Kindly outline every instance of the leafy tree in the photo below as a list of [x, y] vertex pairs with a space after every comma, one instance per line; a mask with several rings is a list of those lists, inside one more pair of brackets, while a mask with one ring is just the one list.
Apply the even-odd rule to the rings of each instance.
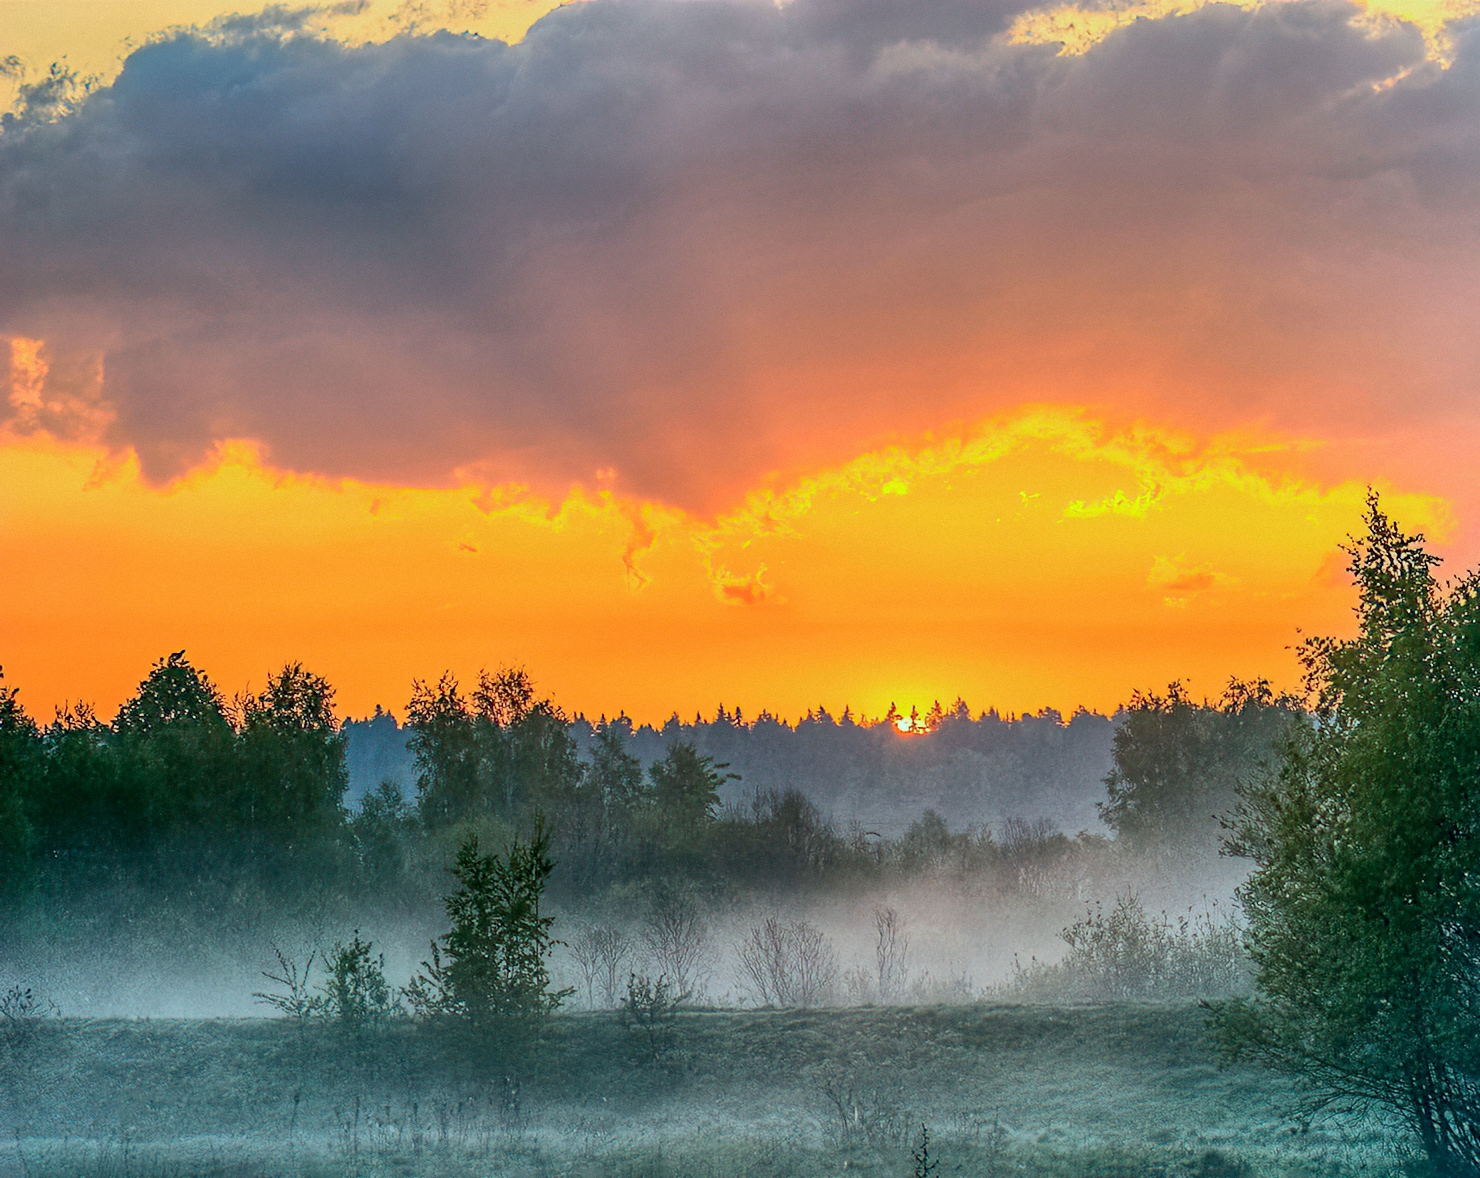
[[479, 683], [473, 697], [473, 703], [478, 713], [491, 723], [505, 729], [514, 727], [538, 707], [532, 680], [523, 668], [501, 668], [494, 673], [480, 672]]
[[682, 834], [702, 830], [712, 822], [720, 802], [718, 790], [732, 776], [723, 772], [729, 767], [698, 751], [692, 743], [678, 741], [669, 748], [664, 758], [653, 764], [649, 771], [653, 787], [653, 799], [661, 818], [670, 830]]
[[31, 880], [32, 868], [33, 831], [27, 813], [27, 803], [36, 793], [43, 771], [43, 748], [39, 731], [18, 701], [18, 690], [0, 684], [0, 896], [16, 894], [24, 890]]
[[410, 744], [417, 766], [421, 816], [433, 828], [481, 816], [496, 816], [512, 823], [534, 809], [549, 810], [558, 817], [575, 799], [582, 775], [565, 715], [549, 701], [534, 701], [532, 683], [522, 670], [507, 670], [482, 674], [471, 698], [464, 697], [454, 676], [447, 672], [433, 687], [416, 681], [408, 713]]
[[487, 786], [484, 756], [474, 712], [460, 691], [456, 678], [448, 671], [433, 686], [419, 680], [413, 682], [413, 693], [407, 712], [408, 742], [417, 766], [420, 813], [428, 826], [439, 826], [467, 817], [486, 803]]
[[241, 761], [243, 777], [240, 819], [255, 833], [271, 836], [286, 849], [332, 832], [342, 820], [342, 797], [349, 780], [345, 758], [346, 742], [333, 709], [334, 690], [324, 678], [307, 672], [299, 663], [288, 664], [270, 679], [265, 691], [242, 702]]
[[235, 733], [227, 717], [223, 698], [207, 677], [187, 661], [182, 650], [157, 662], [136, 693], [120, 710], [113, 724], [123, 762], [120, 766], [128, 805], [136, 807], [147, 826], [146, 837], [167, 838], [233, 825], [228, 790], [234, 775]]
[[1267, 681], [1243, 682], [1234, 679], [1216, 703], [1194, 703], [1180, 682], [1171, 683], [1165, 695], [1136, 692], [1113, 738], [1113, 769], [1105, 780], [1109, 797], [1099, 808], [1105, 821], [1127, 845], [1143, 850], [1162, 848], [1175, 852], [1217, 847], [1223, 817], [1237, 806], [1239, 782], [1258, 775], [1275, 760], [1277, 747], [1299, 705], [1292, 697], [1274, 693]]
[[79, 856], [101, 860], [146, 845], [152, 827], [143, 796], [137, 792], [138, 782], [126, 773], [116, 733], [100, 721], [85, 704], [61, 710], [43, 734], [45, 779], [32, 800], [31, 812], [39, 841], [48, 855], [76, 867]]
[[423, 1013], [460, 1015], [478, 1028], [504, 1027], [537, 1019], [555, 1010], [572, 990], [551, 991], [547, 960], [555, 944], [550, 930], [555, 920], [540, 913], [540, 901], [554, 864], [548, 854], [548, 837], [539, 823], [529, 841], [514, 840], [504, 855], [481, 853], [476, 835], [467, 837], [460, 848], [452, 872], [460, 886], [444, 900], [451, 928], [432, 948], [432, 958], [407, 992], [414, 1008]]
[[508, 747], [507, 762], [502, 774], [504, 814], [514, 818], [529, 810], [550, 814], [558, 826], [566, 812], [584, 808], [583, 769], [569, 731], [569, 720], [561, 710], [547, 700], [531, 706], [514, 724], [502, 729]]
[[626, 731], [618, 724], [606, 724], [598, 729], [587, 772], [588, 780], [604, 814], [616, 818], [630, 814], [638, 808], [646, 798], [641, 761], [627, 751]]
[[405, 844], [412, 838], [416, 827], [415, 814], [394, 782], [385, 781], [363, 798], [359, 811], [349, 819], [351, 842], [364, 879], [372, 887], [387, 891], [398, 890], [406, 870]]
[[1309, 1079], [1322, 1098], [1385, 1107], [1401, 1116], [1418, 1136], [1435, 1171], [1445, 1175], [1480, 1175], [1480, 691], [1480, 575], [1472, 573], [1447, 588], [1438, 584], [1422, 536], [1400, 532], [1371, 497], [1365, 536], [1347, 549], [1359, 593], [1357, 636], [1307, 641], [1301, 650], [1316, 703], [1313, 718], [1295, 726], [1275, 776], [1248, 789], [1229, 845], [1252, 859], [1255, 868], [1242, 893], [1260, 998], [1218, 1008], [1214, 1025], [1229, 1052], [1293, 1070]]

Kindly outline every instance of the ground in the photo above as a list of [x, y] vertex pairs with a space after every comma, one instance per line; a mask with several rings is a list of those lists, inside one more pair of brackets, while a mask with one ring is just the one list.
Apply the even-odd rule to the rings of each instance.
[[1399, 1167], [1392, 1143], [1365, 1122], [1306, 1120], [1290, 1082], [1259, 1070], [1219, 1067], [1198, 1006], [1125, 1004], [1086, 1007], [968, 1006], [768, 1012], [688, 1011], [651, 1036], [611, 1013], [556, 1015], [541, 1032], [500, 1048], [472, 1043], [465, 1032], [398, 1023], [352, 1037], [329, 1025], [278, 1020], [148, 1021], [47, 1021], [9, 1034], [0, 1107], [0, 1178], [86, 1175], [113, 1178], [186, 1178], [190, 1176], [527, 1175], [799, 1178], [813, 1174], [914, 1175], [923, 1126], [929, 1130], [933, 1175], [1217, 1176], [1388, 1174]]

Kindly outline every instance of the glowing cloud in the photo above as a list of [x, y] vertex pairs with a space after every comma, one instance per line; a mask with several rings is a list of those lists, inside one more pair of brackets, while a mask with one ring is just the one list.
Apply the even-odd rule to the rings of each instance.
[[[233, 690], [287, 658], [302, 658], [337, 681], [349, 709], [403, 702], [411, 677], [521, 660], [569, 707], [654, 719], [726, 700], [797, 714], [822, 699], [882, 713], [891, 699], [920, 704], [957, 695], [1009, 709], [1114, 705], [1132, 688], [1183, 676], [1213, 691], [1227, 673], [1269, 674], [1293, 684], [1292, 640], [1297, 627], [1342, 627], [1350, 596], [1329, 565], [1335, 544], [1356, 525], [1364, 489], [1355, 483], [1325, 488], [1270, 473], [1271, 448], [1229, 438], [1193, 439], [1143, 427], [1118, 431], [1084, 415], [1039, 411], [984, 423], [958, 437], [880, 451], [751, 498], [740, 512], [709, 522], [600, 496], [573, 495], [559, 505], [515, 494], [494, 505], [482, 486], [423, 491], [286, 475], [264, 468], [252, 447], [233, 446], [163, 492], [141, 483], [135, 463], [96, 470], [97, 451], [15, 440], [0, 451], [0, 545], [7, 557], [8, 595], [0, 635], [8, 675], [40, 711], [78, 693], [111, 707], [160, 651], [185, 647]], [[1410, 526], [1445, 527], [1443, 504], [1391, 493], [1387, 501]], [[1076, 503], [1146, 499], [1144, 511], [1083, 514]], [[637, 578], [624, 565], [640, 532]]]
[[[1108, 0], [1097, 4], [1065, 4], [1031, 9], [1014, 17], [1007, 33], [1010, 43], [1025, 45], [1057, 45], [1064, 55], [1081, 56], [1116, 31], [1139, 22], [1188, 15], [1210, 3], [1225, 4], [1248, 11], [1272, 3], [1290, 3], [1294, 0]], [[1451, 28], [1480, 14], [1480, 0], [1353, 0], [1361, 14], [1360, 23], [1378, 34], [1395, 21], [1411, 25], [1423, 35], [1429, 59], [1447, 67], [1454, 44]]]
[[[185, 647], [230, 686], [295, 657], [334, 677], [352, 709], [401, 699], [412, 676], [522, 659], [571, 707], [655, 715], [725, 699], [796, 712], [825, 698], [868, 708], [959, 693], [1008, 708], [1113, 704], [1135, 686], [1240, 673], [1291, 678], [1294, 630], [1340, 627], [1348, 600], [1329, 560], [1373, 481], [1406, 523], [1439, 528], [1461, 560], [1480, 549], [1475, 372], [1480, 370], [1480, 71], [1466, 9], [1357, 8], [1338, 1], [1033, 9], [1012, 0], [599, 0], [550, 12], [517, 44], [446, 33], [394, 36], [281, 11], [154, 39], [73, 110], [33, 110], [0, 135], [0, 340], [8, 341], [0, 417], [0, 546], [8, 576], [0, 659], [38, 706], [79, 690], [107, 706], [163, 651]], [[403, 6], [390, 15], [422, 32], [455, 16]]]

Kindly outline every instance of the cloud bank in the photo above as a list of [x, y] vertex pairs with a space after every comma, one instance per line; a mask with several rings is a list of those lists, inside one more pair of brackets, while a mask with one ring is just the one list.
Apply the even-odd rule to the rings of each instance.
[[65, 118], [0, 135], [0, 334], [35, 342], [13, 348], [9, 428], [101, 432], [162, 481], [191, 468], [222, 438], [254, 438], [277, 467], [413, 485], [470, 476], [555, 490], [577, 482], [705, 513], [722, 509], [762, 479], [836, 463], [879, 443], [1032, 402], [1063, 402], [1216, 430], [1248, 423], [1331, 439], [1473, 429], [1480, 358], [1480, 41], [1460, 27], [1447, 70], [1429, 61], [1416, 28], [1354, 24], [1357, 9], [1331, 0], [1297, 0], [1250, 10], [1221, 5], [1122, 28], [1079, 58], [1004, 37], [1021, 3], [962, 0], [599, 0], [554, 11], [518, 45], [440, 34], [355, 47], [253, 26], [176, 36], [136, 50], [117, 79]]

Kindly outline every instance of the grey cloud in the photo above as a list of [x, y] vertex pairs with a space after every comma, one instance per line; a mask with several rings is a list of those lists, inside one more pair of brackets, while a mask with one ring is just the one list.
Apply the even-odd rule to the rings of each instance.
[[876, 438], [992, 411], [1022, 398], [1071, 397], [1220, 423], [1261, 415], [1296, 429], [1384, 422], [1449, 411], [1472, 390], [1479, 340], [1462, 307], [1476, 295], [1476, 34], [1463, 34], [1450, 71], [1427, 66], [1415, 31], [1356, 29], [1347, 5], [1309, 0], [1249, 12], [1221, 6], [1126, 28], [1079, 60], [1000, 42], [1012, 6], [951, 0], [797, 0], [785, 6], [728, 0], [597, 0], [555, 11], [516, 46], [442, 34], [353, 48], [246, 25], [165, 40], [134, 52], [118, 79], [64, 120], [0, 138], [0, 332], [47, 339], [61, 371], [101, 355], [114, 445], [134, 445], [154, 478], [179, 473], [220, 437], [257, 437], [279, 465], [334, 474], [435, 483], [460, 466], [553, 487], [614, 467], [623, 488], [695, 508], [714, 507], [763, 472], [838, 458]]

